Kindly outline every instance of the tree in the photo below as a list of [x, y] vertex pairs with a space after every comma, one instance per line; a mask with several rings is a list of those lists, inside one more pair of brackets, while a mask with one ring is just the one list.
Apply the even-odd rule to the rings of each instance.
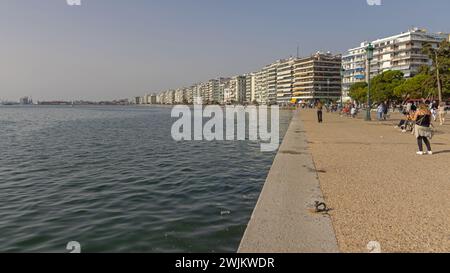
[[405, 100], [409, 98], [414, 99], [425, 98], [429, 98], [433, 94], [434, 90], [427, 87], [426, 85], [430, 80], [431, 76], [429, 74], [421, 73], [412, 78], [408, 79], [394, 89], [394, 95], [399, 98]]
[[405, 82], [404, 75], [401, 71], [386, 71], [379, 75], [378, 75], [371, 80], [371, 95], [372, 101], [377, 102], [387, 101], [392, 100], [399, 99], [400, 97], [394, 94], [394, 89], [401, 85]]
[[450, 41], [443, 41], [438, 48], [434, 48], [429, 44], [425, 44], [423, 49], [423, 53], [427, 55], [432, 61], [432, 66], [424, 72], [431, 77], [424, 83], [427, 89], [433, 92], [433, 95], [438, 95], [437, 67], [439, 67], [439, 76], [443, 98], [450, 96]]
[[365, 82], [359, 82], [352, 85], [349, 90], [349, 96], [354, 100], [360, 103], [366, 102], [367, 98], [367, 88], [368, 84]]

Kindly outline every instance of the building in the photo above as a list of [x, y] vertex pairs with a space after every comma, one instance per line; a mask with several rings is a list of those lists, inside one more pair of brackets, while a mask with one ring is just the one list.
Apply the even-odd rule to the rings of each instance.
[[141, 104], [156, 104], [156, 95], [154, 94], [148, 94], [144, 95], [144, 96]]
[[170, 105], [175, 103], [175, 90], [170, 90], [163, 92], [161, 95], [161, 104], [165, 104]]
[[[376, 40], [371, 42], [374, 47], [374, 58], [371, 64], [371, 78], [386, 71], [394, 70], [403, 72], [406, 78], [413, 77], [418, 73], [421, 66], [431, 65], [432, 61], [422, 52], [424, 45], [429, 44], [434, 47], [438, 47], [439, 43], [449, 38], [449, 34], [439, 33], [428, 33], [425, 29], [415, 28], [406, 32], [396, 35]], [[343, 87], [344, 97], [348, 97], [348, 92], [350, 88], [354, 83], [366, 81], [367, 75], [367, 66], [366, 49], [370, 42], [362, 42], [359, 47], [349, 49], [342, 59], [343, 69]]]
[[267, 81], [267, 99], [266, 103], [269, 105], [272, 105], [277, 103], [277, 70], [280, 63], [280, 61], [277, 61], [267, 67], [267, 75], [266, 73]]
[[267, 66], [255, 73], [255, 100], [257, 104], [267, 104], [268, 100], [268, 86], [267, 77], [269, 66]]
[[195, 87], [193, 84], [193, 86], [185, 88], [184, 90], [185, 96], [185, 103], [189, 104], [193, 104], [194, 94]]
[[184, 89], [179, 88], [174, 91], [174, 103], [177, 104], [185, 104], [185, 93]]
[[294, 58], [289, 58], [291, 59], [281, 60], [277, 66], [276, 89], [276, 100], [278, 104], [289, 104], [292, 99], [294, 79], [294, 66], [296, 59]]
[[246, 90], [245, 99], [245, 103], [250, 104], [252, 104], [255, 100], [255, 73], [252, 73], [245, 75], [246, 79], [245, 84], [246, 82]]
[[138, 105], [140, 104], [144, 104], [144, 97], [138, 96], [139, 97], [135, 97], [133, 101], [135, 102], [133, 103]]
[[309, 101], [318, 99], [325, 100], [336, 100], [340, 98], [342, 89], [341, 74], [341, 55], [334, 55], [330, 53], [323, 53], [319, 52], [307, 58], [296, 59], [294, 63], [293, 99], [300, 101]]
[[157, 94], [156, 97], [156, 104], [162, 104], [163, 100], [163, 96], [161, 92], [160, 94]]
[[221, 101], [219, 89], [220, 80], [218, 79], [211, 79], [210, 81], [209, 79], [208, 86], [207, 97], [205, 98], [205, 102], [212, 104], [219, 103], [219, 101]]
[[158, 103], [157, 100], [157, 95], [153, 94], [150, 96], [150, 104], [157, 104]]
[[224, 93], [224, 102], [227, 104], [244, 104], [245, 99], [246, 95], [246, 77], [244, 76], [235, 76], [235, 77], [230, 78], [228, 87]]
[[24, 105], [29, 105], [33, 104], [33, 100], [31, 98], [27, 97], [23, 97], [19, 99], [19, 104]]
[[209, 88], [209, 82], [205, 83], [200, 83], [199, 86], [199, 94], [202, 99], [203, 104], [207, 104], [210, 103]]
[[143, 103], [146, 104], [156, 104], [157, 102], [157, 96], [154, 94], [146, 94], [144, 97], [144, 99]]

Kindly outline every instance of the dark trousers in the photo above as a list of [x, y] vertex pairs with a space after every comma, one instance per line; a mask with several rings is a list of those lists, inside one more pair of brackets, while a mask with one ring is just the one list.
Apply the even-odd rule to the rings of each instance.
[[317, 110], [318, 122], [321, 123], [323, 122], [323, 113], [320, 109], [318, 112]]
[[429, 141], [426, 137], [418, 137], [417, 139], [419, 150], [419, 151], [423, 151], [423, 143], [421, 142], [424, 142], [426, 146], [428, 151], [432, 151], [431, 149], [431, 145]]

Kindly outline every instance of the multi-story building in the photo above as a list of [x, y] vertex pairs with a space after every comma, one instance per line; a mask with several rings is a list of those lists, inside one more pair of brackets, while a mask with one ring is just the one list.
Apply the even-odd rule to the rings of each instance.
[[319, 52], [307, 58], [296, 59], [294, 65], [293, 99], [304, 101], [309, 101], [318, 99], [325, 100], [335, 100], [341, 98], [341, 55], [334, 55], [328, 52], [326, 54]]
[[229, 95], [230, 89], [229, 91], [230, 83], [230, 78], [221, 77], [219, 82], [218, 93], [218, 98], [217, 103], [221, 104], [225, 104], [226, 101]]
[[246, 88], [246, 77], [244, 76], [234, 76], [236, 77], [232, 77], [229, 81], [229, 87], [225, 93], [224, 95], [224, 99], [225, 103], [230, 104], [243, 104], [245, 100]]
[[[429, 33], [423, 29], [415, 28], [406, 32], [389, 37], [376, 40], [370, 43], [374, 46], [374, 58], [371, 64], [371, 77], [375, 76], [389, 70], [393, 70], [402, 71], [406, 78], [412, 77], [418, 73], [421, 66], [431, 65], [432, 62], [427, 55], [422, 52], [424, 45], [429, 44], [435, 48], [443, 41], [449, 38], [448, 34], [440, 33]], [[370, 42], [364, 42], [358, 47], [350, 49], [343, 57], [342, 61], [343, 67], [343, 88], [344, 96], [348, 97], [348, 91], [354, 83], [366, 81], [367, 77], [367, 66], [366, 49]]]
[[193, 101], [194, 103], [196, 98], [200, 98], [202, 97], [201, 90], [201, 84], [199, 83], [193, 85], [192, 90]]
[[174, 104], [175, 102], [175, 91], [173, 90], [168, 90], [163, 93], [163, 99], [162, 104]]
[[280, 65], [280, 60], [268, 66], [267, 71], [267, 102], [265, 102], [269, 105], [276, 104], [277, 102], [277, 70], [279, 63]]
[[205, 102], [210, 103], [219, 103], [220, 99], [221, 100], [219, 92], [219, 88], [220, 80], [218, 79], [210, 79], [208, 83], [208, 88], [207, 95], [205, 98]]
[[209, 84], [208, 82], [206, 83], [200, 83], [199, 86], [199, 91], [200, 97], [201, 97], [204, 104], [206, 104], [210, 103], [209, 90]]
[[287, 104], [291, 102], [292, 98], [294, 79], [294, 66], [296, 59], [291, 57], [290, 59], [282, 60], [278, 63], [277, 69], [276, 88], [277, 96], [276, 100], [278, 104]]
[[162, 94], [160, 93], [161, 94], [157, 94], [156, 97], [156, 104], [162, 104]]
[[154, 94], [146, 94], [144, 97], [143, 103], [146, 104], [156, 104], [157, 102], [156, 103], [157, 99], [157, 96]]
[[259, 104], [267, 104], [268, 100], [268, 84], [267, 77], [269, 66], [267, 66], [255, 73], [255, 101]]
[[177, 104], [184, 104], [185, 102], [185, 93], [184, 89], [180, 88], [175, 90], [174, 99], [174, 103]]
[[251, 73], [246, 75], [245, 74], [246, 79], [245, 84], [246, 82], [246, 88], [245, 101], [243, 102], [250, 104], [254, 102], [255, 100], [255, 82], [256, 76], [255, 78], [255, 73]]
[[22, 105], [29, 105], [33, 104], [33, 100], [31, 98], [27, 97], [22, 97], [21, 99], [20, 97], [19, 103]]
[[156, 95], [154, 94], [147, 94], [143, 96], [142, 104], [156, 104]]
[[194, 94], [195, 86], [191, 86], [191, 87], [184, 88], [185, 102], [185, 103], [189, 104], [193, 104]]

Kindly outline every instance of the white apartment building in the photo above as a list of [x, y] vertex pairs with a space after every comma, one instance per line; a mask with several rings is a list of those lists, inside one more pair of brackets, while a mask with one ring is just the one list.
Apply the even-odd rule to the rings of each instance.
[[224, 95], [224, 100], [226, 104], [243, 104], [245, 100], [246, 92], [246, 77], [244, 76], [235, 76], [230, 79], [229, 83], [229, 87], [226, 91]]
[[191, 87], [184, 88], [185, 102], [185, 103], [190, 104], [192, 104], [193, 103], [195, 86], [191, 86]]
[[277, 67], [276, 88], [276, 100], [278, 104], [287, 104], [291, 102], [293, 90], [294, 78], [294, 70], [295, 58], [291, 58], [289, 59], [280, 61]]
[[277, 102], [277, 70], [279, 63], [280, 65], [280, 60], [268, 66], [267, 72], [267, 89], [268, 87], [267, 94], [267, 102], [265, 102], [269, 105], [276, 104]]
[[184, 104], [185, 102], [185, 94], [184, 89], [177, 89], [175, 90], [174, 99], [174, 103], [177, 104]]
[[204, 99], [205, 103], [217, 103], [221, 100], [219, 92], [219, 83], [220, 83], [218, 79], [211, 79], [208, 83], [208, 89], [206, 97]]
[[268, 87], [267, 80], [268, 66], [267, 66], [255, 73], [255, 99], [258, 104], [267, 104], [268, 98]]
[[163, 100], [162, 104], [174, 104], [175, 100], [175, 91], [173, 90], [168, 90], [163, 93]]
[[223, 77], [219, 80], [218, 94], [217, 95], [218, 97], [216, 103], [223, 104], [221, 105], [225, 104], [226, 98], [228, 98], [230, 92], [229, 88], [230, 80], [232, 79]]
[[152, 94], [147, 94], [145, 95], [144, 95], [143, 99], [142, 104], [156, 104], [156, 95]]
[[[424, 45], [429, 44], [435, 48], [443, 41], [449, 38], [449, 34], [439, 33], [429, 33], [423, 29], [415, 28], [406, 32], [385, 38], [375, 40], [370, 43], [374, 46], [374, 58], [371, 64], [371, 77], [375, 76], [389, 70], [393, 70], [402, 71], [406, 78], [412, 77], [418, 73], [421, 66], [427, 65], [431, 65], [432, 61], [422, 51]], [[348, 97], [348, 91], [351, 85], [358, 82], [366, 81], [367, 77], [367, 66], [366, 49], [370, 42], [362, 42], [359, 47], [349, 49], [342, 59], [343, 67], [343, 87], [344, 97]]]
[[246, 75], [245, 74], [246, 80], [246, 86], [245, 103], [251, 104], [252, 103], [255, 101], [255, 79], [256, 81], [255, 73], [251, 73]]
[[204, 104], [206, 104], [210, 102], [209, 91], [209, 82], [205, 82], [207, 83], [200, 83], [199, 86], [199, 91], [200, 97], [201, 97]]

